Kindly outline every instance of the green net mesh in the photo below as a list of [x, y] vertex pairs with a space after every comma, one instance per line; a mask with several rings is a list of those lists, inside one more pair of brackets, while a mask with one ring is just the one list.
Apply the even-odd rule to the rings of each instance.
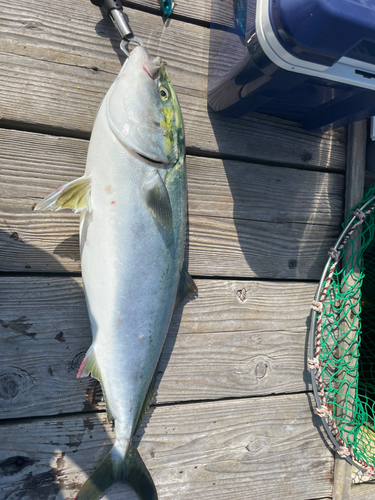
[[[320, 351], [318, 356], [320, 368], [321, 384], [324, 388], [323, 404], [328, 409], [329, 417], [338, 441], [350, 450], [353, 458], [363, 465], [375, 466], [375, 434], [374, 430], [375, 408], [375, 234], [375, 211], [371, 211], [354, 231], [340, 252], [340, 258], [330, 277], [326, 278], [323, 286], [326, 296], [322, 298]], [[375, 185], [368, 189], [359, 207], [375, 196]], [[345, 226], [353, 216], [351, 211]], [[367, 208], [373, 207], [373, 200]]]

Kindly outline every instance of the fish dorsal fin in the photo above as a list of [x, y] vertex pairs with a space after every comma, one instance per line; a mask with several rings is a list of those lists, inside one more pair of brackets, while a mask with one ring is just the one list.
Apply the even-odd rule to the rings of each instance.
[[188, 271], [184, 262], [180, 275], [179, 285], [177, 293], [175, 305], [177, 305], [188, 296], [194, 295], [199, 291], [194, 281], [188, 272]]
[[100, 372], [97, 363], [93, 347], [93, 345], [91, 345], [86, 354], [81, 364], [77, 373], [77, 378], [82, 378], [90, 376], [96, 379], [100, 382], [106, 407], [107, 417], [108, 422], [111, 422], [113, 419], [113, 417], [107, 402], [103, 385], [101, 381]]
[[151, 168], [142, 185], [142, 192], [145, 204], [148, 210], [157, 222], [165, 229], [169, 232], [171, 232], [173, 227], [173, 216], [172, 209], [168, 192], [158, 170]]
[[67, 208], [72, 209], [74, 213], [78, 213], [86, 209], [91, 211], [90, 195], [91, 193], [91, 179], [86, 177], [81, 177], [70, 182], [62, 186], [50, 194], [43, 200], [37, 204], [34, 210], [49, 210], [56, 211]]

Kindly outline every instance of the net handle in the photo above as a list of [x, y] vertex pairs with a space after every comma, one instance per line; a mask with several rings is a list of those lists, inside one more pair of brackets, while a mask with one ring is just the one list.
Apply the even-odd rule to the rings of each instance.
[[[315, 356], [315, 337], [318, 312], [313, 308], [312, 313], [310, 331], [310, 357], [312, 360]], [[318, 302], [322, 292], [325, 281], [333, 260], [332, 255], [328, 259], [322, 274], [315, 296], [314, 301]], [[330, 254], [337, 251], [339, 247], [352, 228], [353, 224], [359, 219], [355, 214], [343, 230], [338, 239], [333, 249], [331, 249]], [[321, 408], [321, 404], [316, 381], [316, 369], [312, 366], [310, 370], [312, 380], [312, 384], [315, 400], [319, 410]], [[322, 415], [321, 419], [325, 429], [331, 441], [339, 452], [341, 447], [332, 433], [328, 425], [326, 418]], [[345, 460], [352, 465], [353, 465], [362, 472], [366, 472], [366, 470], [348, 456], [344, 456]], [[359, 212], [363, 212], [371, 203], [375, 201], [375, 195], [359, 208]]]

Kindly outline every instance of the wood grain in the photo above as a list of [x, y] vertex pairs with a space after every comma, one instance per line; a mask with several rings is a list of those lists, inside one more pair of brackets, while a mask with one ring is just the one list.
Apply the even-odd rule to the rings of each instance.
[[[230, 160], [225, 160], [187, 155], [187, 162], [189, 202], [189, 214], [272, 222], [298, 222], [331, 225], [341, 224], [343, 207], [344, 175], [277, 167]], [[18, 211], [17, 203], [24, 204], [28, 208], [58, 186], [83, 175], [85, 166], [88, 144], [87, 140], [59, 137], [12, 130], [0, 129], [0, 200], [10, 200], [14, 206], [14, 212]]]
[[[329, 248], [333, 246], [340, 232], [340, 227], [293, 223], [270, 223], [213, 217], [191, 216], [189, 220], [188, 243], [186, 254], [189, 272], [196, 276], [256, 277], [278, 279], [319, 279]], [[79, 217], [72, 214], [52, 213], [11, 213], [3, 205], [0, 215], [0, 253], [1, 259], [0, 270], [32, 272], [49, 271], [79, 271], [78, 227]]]
[[[207, 25], [211, 22], [232, 28], [235, 27], [235, 2], [232, 1], [224, 2], [217, 0], [212, 1], [208, 0], [200, 0], [193, 3], [186, 0], [179, 0], [174, 2], [174, 6], [171, 19], [183, 17], [188, 21], [203, 23]], [[162, 16], [159, 0], [123, 0], [124, 11], [126, 14], [128, 8], [143, 6], [153, 13]], [[168, 28], [170, 22], [167, 19], [166, 26]]]
[[[118, 36], [109, 20], [102, 20], [99, 9], [86, 0], [79, 2], [67, 1], [62, 4], [58, 16], [48, 0], [27, 2], [15, 18], [12, 6], [1, 0], [0, 9], [3, 22], [0, 26], [0, 116], [4, 124], [14, 123], [43, 130], [54, 128], [57, 133], [88, 137], [100, 102], [119, 70], [123, 58], [118, 47]], [[132, 27], [153, 53], [161, 55], [168, 63], [168, 69], [177, 91], [185, 118], [187, 146], [198, 152], [202, 151], [289, 164], [345, 169], [345, 129], [321, 134], [304, 131], [298, 123], [254, 113], [237, 120], [225, 119], [208, 110], [206, 99], [209, 29], [172, 19], [168, 27], [164, 27], [161, 17], [127, 8]], [[189, 50], [185, 49], [189, 39]]]
[[[198, 1], [193, 3], [186, 0], [179, 0], [174, 3], [173, 13], [171, 17], [172, 19], [176, 16], [186, 17], [194, 21], [195, 20], [206, 23], [210, 23], [211, 19], [211, 1], [209, 0]], [[159, 0], [139, 0], [135, 1], [129, 0], [123, 0], [122, 3], [124, 7], [124, 12], [127, 13], [129, 8], [136, 6], [143, 6], [150, 10], [154, 13], [162, 16]], [[231, 19], [230, 14], [233, 14], [233, 8], [223, 5], [222, 7], [228, 12], [225, 18], [229, 26], [234, 23], [230, 23]], [[166, 21], [166, 26], [168, 27], [170, 21]]]
[[[225, 276], [318, 279], [326, 258], [326, 252], [338, 236], [342, 214], [343, 176], [339, 174], [304, 171], [232, 161], [188, 156], [189, 211], [188, 257], [190, 273], [203, 276]], [[78, 230], [79, 217], [69, 212], [49, 213], [32, 212], [32, 206], [57, 187], [83, 174], [88, 141], [25, 132], [2, 130], [0, 134], [0, 241], [1, 271], [79, 271]]]
[[[339, 347], [336, 356], [342, 359], [342, 367], [336, 376], [338, 380], [345, 380], [340, 387], [340, 395], [336, 401], [338, 409], [338, 418], [343, 417], [343, 410], [345, 406], [345, 419], [354, 421], [355, 415], [354, 402], [356, 394], [356, 385], [355, 381], [357, 376], [356, 367], [358, 362], [353, 353], [356, 349], [358, 343], [360, 327], [359, 317], [361, 308], [359, 294], [353, 293], [349, 301], [343, 301], [343, 313], [344, 319], [340, 324], [340, 330], [344, 333], [342, 343]], [[346, 217], [352, 208], [362, 200], [364, 192], [365, 178], [366, 149], [367, 133], [367, 120], [348, 125], [347, 159], [345, 201], [345, 211]], [[352, 466], [335, 451], [335, 459], [333, 493], [333, 500], [351, 500], [351, 476]], [[348, 296], [349, 289], [353, 290], [358, 280], [360, 269], [358, 262], [354, 268], [342, 283], [342, 296]], [[361, 242], [358, 238], [348, 249], [345, 255], [348, 262], [353, 256], [360, 251]], [[345, 318], [349, 310], [354, 317], [354, 321], [349, 321]], [[343, 440], [347, 440], [349, 425], [343, 435]]]
[[[161, 359], [155, 401], [159, 403], [194, 400], [204, 400], [302, 391], [310, 389], [310, 377], [306, 369], [306, 348], [311, 302], [316, 288], [315, 284], [299, 284], [211, 280], [197, 280], [199, 295], [195, 300], [186, 301], [176, 308]], [[91, 343], [91, 334], [81, 282], [79, 278], [0, 277], [0, 418], [25, 417], [104, 408], [98, 384], [92, 379], [76, 379], [76, 373], [86, 351]]]
[[373, 500], [373, 499], [375, 495], [375, 484], [373, 483], [367, 483], [362, 484], [353, 484], [351, 485], [350, 494], [350, 500]]
[[[333, 458], [318, 432], [320, 428], [319, 419], [311, 414], [311, 400], [308, 394], [183, 405], [150, 409], [134, 442], [139, 442], [139, 450], [154, 479], [160, 500], [216, 499], [227, 500], [286, 498], [290, 500], [328, 497], [331, 491]], [[61, 490], [59, 498], [72, 499], [89, 472], [103, 459], [113, 439], [113, 433], [104, 420], [104, 413], [7, 424], [0, 427], [1, 439], [0, 464], [14, 463], [3, 467], [1, 482], [2, 491], [10, 498], [28, 499], [55, 498]], [[118, 487], [116, 495], [106, 495], [106, 499], [136, 500], [133, 493], [123, 495], [126, 490]], [[24, 457], [24, 464], [18, 467], [13, 457]]]

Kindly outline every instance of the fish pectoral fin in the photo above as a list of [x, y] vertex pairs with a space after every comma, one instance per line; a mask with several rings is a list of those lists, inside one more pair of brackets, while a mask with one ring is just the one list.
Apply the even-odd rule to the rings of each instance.
[[175, 305], [177, 305], [185, 299], [186, 297], [194, 295], [199, 291], [194, 281], [188, 272], [188, 271], [184, 262], [180, 275], [179, 285], [177, 293]]
[[86, 209], [91, 210], [90, 196], [91, 192], [91, 179], [86, 177], [82, 177], [69, 182], [48, 195], [46, 198], [37, 204], [34, 210], [49, 210], [56, 211], [67, 208], [72, 209], [74, 213], [78, 213]]
[[158, 223], [169, 232], [171, 232], [173, 227], [173, 216], [171, 204], [168, 192], [159, 172], [155, 169], [151, 169], [142, 185], [142, 191], [147, 209]]

